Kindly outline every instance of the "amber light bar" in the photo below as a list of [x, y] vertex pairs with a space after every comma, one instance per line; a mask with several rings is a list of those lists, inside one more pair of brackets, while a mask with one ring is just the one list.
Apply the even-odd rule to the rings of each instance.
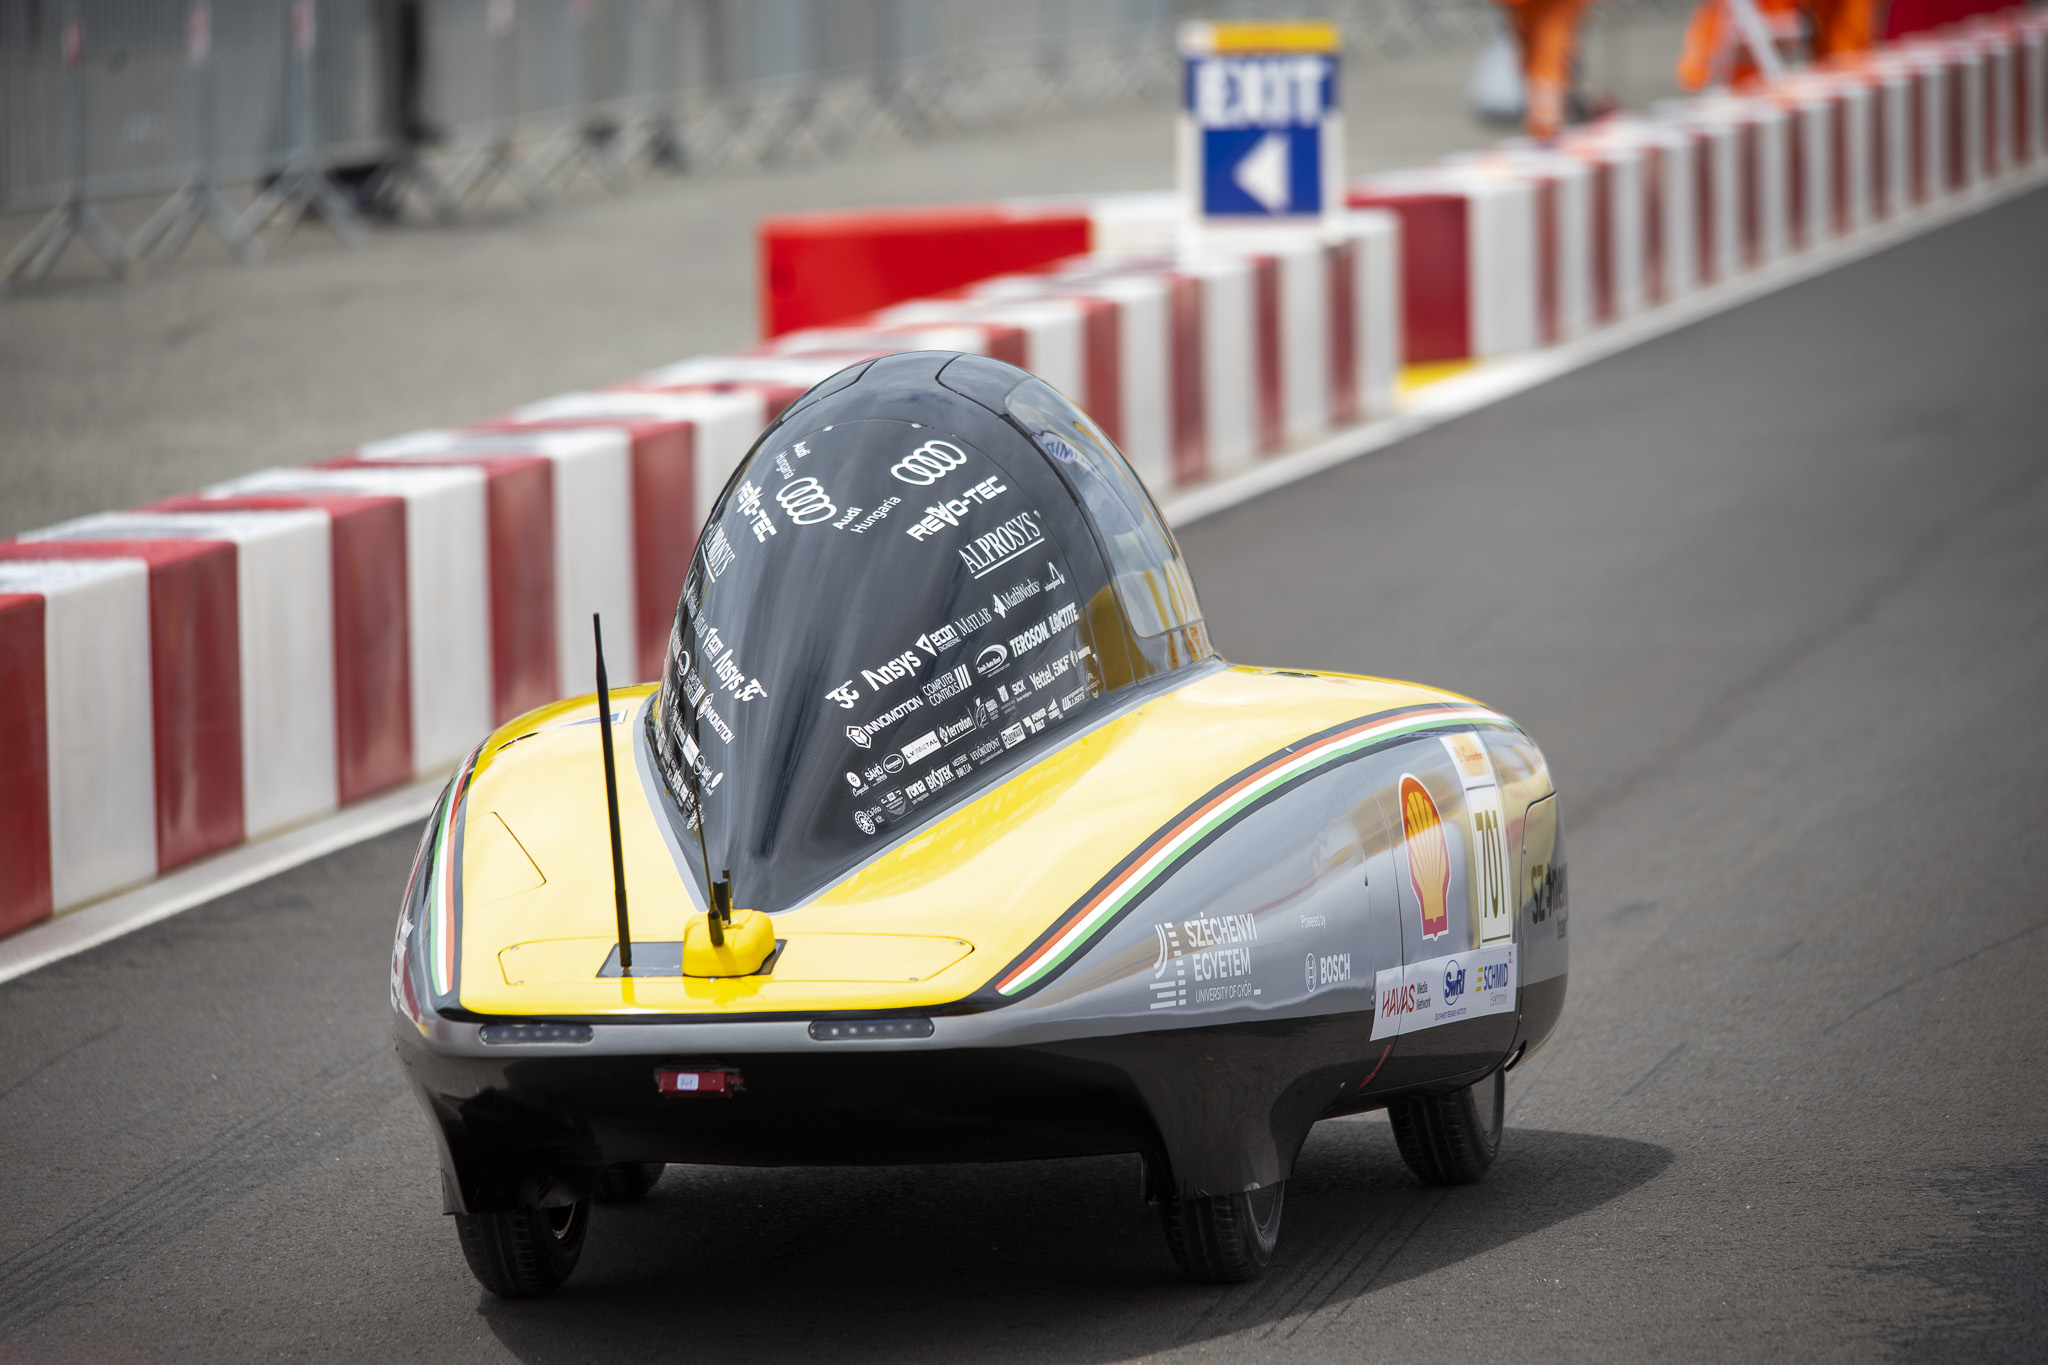
[[578, 1044], [590, 1042], [594, 1035], [590, 1026], [582, 1024], [543, 1023], [523, 1024], [492, 1024], [483, 1026], [480, 1031], [482, 1042], [492, 1045], [512, 1045], [541, 1043]]
[[814, 1021], [808, 1031], [811, 1038], [820, 1041], [846, 1041], [884, 1039], [929, 1038], [935, 1030], [929, 1018], [896, 1018], [894, 1019]]

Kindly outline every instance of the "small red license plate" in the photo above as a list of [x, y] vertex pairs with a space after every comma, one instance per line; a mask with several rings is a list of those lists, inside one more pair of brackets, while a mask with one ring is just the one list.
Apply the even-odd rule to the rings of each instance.
[[740, 1074], [729, 1068], [665, 1068], [657, 1068], [655, 1075], [658, 1092], [665, 1095], [729, 1097], [742, 1088]]

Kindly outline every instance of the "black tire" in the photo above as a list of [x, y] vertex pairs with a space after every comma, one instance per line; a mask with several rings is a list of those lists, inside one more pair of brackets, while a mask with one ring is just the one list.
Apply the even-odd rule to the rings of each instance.
[[1498, 1156], [1502, 1135], [1505, 1084], [1503, 1071], [1497, 1070], [1474, 1085], [1448, 1093], [1409, 1096], [1389, 1103], [1389, 1119], [1400, 1154], [1412, 1172], [1427, 1185], [1452, 1185], [1478, 1181]]
[[491, 1294], [506, 1298], [528, 1298], [551, 1294], [567, 1280], [580, 1258], [589, 1225], [590, 1200], [564, 1206], [508, 1212], [454, 1215], [463, 1255], [477, 1281]]
[[1190, 1278], [1205, 1283], [1237, 1283], [1255, 1278], [1267, 1266], [1275, 1246], [1284, 1202], [1284, 1181], [1254, 1192], [1181, 1201], [1161, 1200], [1161, 1210], [1168, 1244], [1177, 1263]]
[[611, 1165], [605, 1169], [594, 1192], [597, 1202], [617, 1204], [637, 1202], [646, 1196], [658, 1182], [666, 1167], [661, 1162], [628, 1162]]

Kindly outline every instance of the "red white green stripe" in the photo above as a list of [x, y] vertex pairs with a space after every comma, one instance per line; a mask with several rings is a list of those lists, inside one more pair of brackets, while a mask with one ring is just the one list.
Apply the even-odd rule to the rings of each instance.
[[459, 870], [454, 864], [456, 843], [455, 830], [478, 753], [473, 753], [458, 773], [452, 790], [440, 808], [434, 848], [430, 855], [428, 871], [430, 881], [425, 898], [430, 924], [432, 951], [429, 959], [434, 993], [438, 996], [451, 992], [455, 978], [455, 897]]
[[1455, 725], [1513, 726], [1505, 717], [1481, 707], [1448, 705], [1416, 708], [1361, 721], [1299, 748], [1276, 754], [1161, 832], [1123, 871], [1072, 912], [1052, 936], [996, 983], [999, 995], [1016, 995], [1060, 969], [1132, 902], [1165, 877], [1180, 860], [1210, 834], [1287, 783], [1314, 770], [1401, 735]]

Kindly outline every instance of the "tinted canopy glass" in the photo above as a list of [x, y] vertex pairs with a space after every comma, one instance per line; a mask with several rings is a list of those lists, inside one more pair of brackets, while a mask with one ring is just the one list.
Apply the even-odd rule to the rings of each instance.
[[1108, 558], [1119, 601], [1135, 635], [1149, 638], [1200, 619], [1192, 587], [1176, 546], [1137, 476], [1099, 427], [1042, 381], [1032, 378], [1011, 391], [1005, 401], [1006, 412], [1055, 463], [1055, 467], [1084, 507]]
[[[1108, 440], [1053, 391], [1006, 365], [975, 359], [973, 398], [936, 381], [951, 356], [925, 354], [878, 361], [853, 383], [830, 379], [765, 435], [727, 487], [705, 529], [678, 613], [649, 734], [681, 845], [695, 862], [694, 811], [701, 791], [711, 871], [731, 870], [737, 905], [773, 911], [798, 903], [912, 828], [1059, 745], [1133, 684], [1201, 661], [1209, 652], [1184, 568], [1148, 497]], [[1022, 411], [1000, 400], [1018, 390]]]

